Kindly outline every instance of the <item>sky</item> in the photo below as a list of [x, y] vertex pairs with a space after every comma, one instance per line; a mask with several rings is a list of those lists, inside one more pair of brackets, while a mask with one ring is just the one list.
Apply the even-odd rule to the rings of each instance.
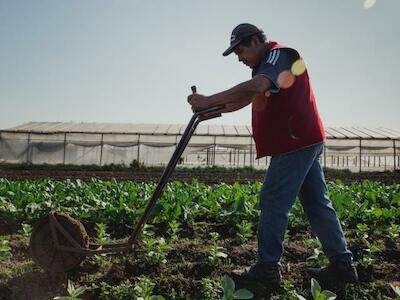
[[[40, 0], [0, 0], [0, 130], [31, 121], [48, 122], [70, 122], [163, 123], [186, 124], [192, 114], [186, 99], [192, 85], [196, 85], [199, 93], [207, 95], [219, 92], [251, 78], [251, 70], [239, 62], [234, 54], [224, 58], [221, 53], [228, 47], [231, 30], [240, 23], [247, 22], [262, 28], [268, 38], [298, 50], [305, 61], [316, 97], [318, 108], [325, 126], [359, 126], [400, 128], [400, 102], [399, 96], [400, 74], [400, 0], [266, 0], [262, 1], [212, 0], [151, 0], [147, 1], [125, 0]], [[211, 124], [251, 125], [251, 106], [207, 122]]]

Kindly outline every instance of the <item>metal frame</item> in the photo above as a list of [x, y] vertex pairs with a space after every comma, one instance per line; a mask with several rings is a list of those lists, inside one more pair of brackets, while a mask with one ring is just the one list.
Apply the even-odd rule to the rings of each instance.
[[[222, 116], [219, 111], [223, 110], [226, 106], [217, 106], [195, 113], [192, 117], [175, 150], [167, 166], [164, 171], [152, 196], [143, 214], [135, 228], [127, 243], [117, 243], [100, 246], [96, 244], [90, 244], [88, 249], [81, 246], [63, 227], [57, 220], [58, 219], [54, 216], [55, 212], [53, 210], [49, 216], [52, 237], [57, 251], [64, 251], [77, 253], [86, 255], [105, 254], [124, 252], [126, 251], [133, 250], [135, 241], [137, 240], [142, 230], [144, 225], [148, 220], [154, 207], [170, 177], [175, 167], [195, 130], [199, 123], [203, 121]], [[61, 234], [70, 242], [71, 246], [60, 245], [57, 232]]]

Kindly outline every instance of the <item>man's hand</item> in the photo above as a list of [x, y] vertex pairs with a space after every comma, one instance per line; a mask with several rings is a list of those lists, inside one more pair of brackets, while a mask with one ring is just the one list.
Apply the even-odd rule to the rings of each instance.
[[197, 112], [203, 110], [212, 106], [210, 102], [209, 97], [200, 94], [194, 93], [196, 94], [192, 94], [187, 97], [187, 100], [192, 107], [192, 111], [195, 112]]

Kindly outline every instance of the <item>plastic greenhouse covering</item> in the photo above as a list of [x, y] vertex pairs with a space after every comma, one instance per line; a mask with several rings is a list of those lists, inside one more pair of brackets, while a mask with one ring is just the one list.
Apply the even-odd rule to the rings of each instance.
[[[32, 122], [4, 130], [0, 130], [0, 162], [11, 163], [95, 165], [123, 164], [128, 165], [135, 161], [147, 165], [162, 165], [168, 162], [187, 125], [169, 124], [138, 124]], [[392, 128], [338, 127], [326, 127], [326, 133], [327, 139], [323, 153], [320, 157], [321, 163], [327, 167], [346, 169], [354, 171], [391, 170], [400, 168], [400, 129]], [[180, 164], [187, 166], [212, 165], [231, 167], [238, 167], [249, 166], [265, 168], [270, 161], [269, 157], [256, 160], [255, 149], [250, 126], [216, 125], [199, 125], [191, 139], [181, 158]]]

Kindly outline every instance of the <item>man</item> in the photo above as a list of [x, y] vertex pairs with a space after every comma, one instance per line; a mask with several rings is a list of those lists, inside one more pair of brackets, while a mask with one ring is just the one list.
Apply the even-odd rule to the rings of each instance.
[[258, 242], [258, 252], [257, 263], [249, 269], [234, 278], [245, 284], [257, 283], [268, 286], [281, 285], [280, 262], [283, 251], [283, 240], [288, 221], [288, 214], [298, 195], [313, 231], [321, 242], [324, 251], [331, 263], [325, 268], [308, 270], [309, 274], [323, 285], [335, 283], [340, 284], [357, 281], [357, 274], [352, 262], [352, 253], [348, 250], [342, 229], [328, 196], [323, 171], [318, 160], [323, 148], [325, 133], [317, 108], [308, 73], [300, 56], [296, 50], [281, 45], [273, 41], [266, 41], [263, 31], [252, 24], [239, 24], [232, 32], [230, 46], [222, 55], [226, 56], [233, 52], [237, 55], [238, 60], [252, 69], [252, 78], [229, 89], [210, 96], [201, 95], [196, 93], [188, 96], [188, 101], [195, 111], [218, 105], [225, 105], [224, 112], [236, 111], [252, 103], [252, 120], [253, 136], [256, 145], [257, 157], [272, 156], [260, 195], [260, 215], [257, 234]]

